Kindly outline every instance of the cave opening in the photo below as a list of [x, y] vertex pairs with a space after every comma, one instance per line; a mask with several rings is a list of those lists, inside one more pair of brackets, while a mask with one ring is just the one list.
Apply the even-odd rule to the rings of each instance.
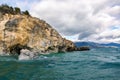
[[20, 55], [20, 51], [23, 49], [26, 49], [31, 50], [31, 48], [26, 45], [23, 45], [17, 44], [10, 47], [10, 53], [12, 54], [16, 54]]

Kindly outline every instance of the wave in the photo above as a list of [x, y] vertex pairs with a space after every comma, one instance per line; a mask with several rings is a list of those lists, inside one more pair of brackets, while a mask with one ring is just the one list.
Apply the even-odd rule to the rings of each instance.
[[119, 69], [120, 67], [120, 62], [107, 62], [101, 65], [100, 66], [99, 68], [103, 69], [107, 69], [112, 68]]

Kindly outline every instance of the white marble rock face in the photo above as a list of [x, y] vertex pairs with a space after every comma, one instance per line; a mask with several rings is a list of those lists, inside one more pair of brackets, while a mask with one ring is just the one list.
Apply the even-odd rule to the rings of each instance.
[[30, 60], [35, 58], [39, 55], [38, 54], [37, 52], [32, 52], [26, 49], [22, 49], [20, 52], [20, 54], [18, 58], [20, 60]]

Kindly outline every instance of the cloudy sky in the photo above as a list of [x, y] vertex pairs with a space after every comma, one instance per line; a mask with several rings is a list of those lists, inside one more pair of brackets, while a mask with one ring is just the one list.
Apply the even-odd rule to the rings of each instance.
[[17, 6], [24, 10], [28, 9], [31, 15], [39, 18], [44, 20], [54, 27], [62, 36], [73, 41], [86, 41], [103, 42], [116, 42], [120, 43], [120, 0], [1, 0], [0, 3], [1, 4], [8, 4], [12, 6]]

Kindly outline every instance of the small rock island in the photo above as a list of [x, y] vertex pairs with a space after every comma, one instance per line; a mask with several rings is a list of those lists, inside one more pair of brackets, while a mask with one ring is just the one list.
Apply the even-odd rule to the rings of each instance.
[[[54, 29], [47, 23], [43, 20], [37, 19], [39, 18], [33, 17], [31, 16], [28, 11], [26, 11], [22, 12], [19, 7], [14, 7], [14, 8], [7, 5], [1, 5], [0, 8], [0, 52], [3, 54], [16, 54], [20, 55], [22, 53], [20, 52], [26, 51], [32, 54], [34, 54], [34, 52], [41, 54], [50, 53], [64, 52], [68, 51], [72, 51], [81, 50], [81, 49], [76, 47], [73, 42], [64, 38]], [[86, 50], [89, 50], [87, 49], [83, 48]]]

